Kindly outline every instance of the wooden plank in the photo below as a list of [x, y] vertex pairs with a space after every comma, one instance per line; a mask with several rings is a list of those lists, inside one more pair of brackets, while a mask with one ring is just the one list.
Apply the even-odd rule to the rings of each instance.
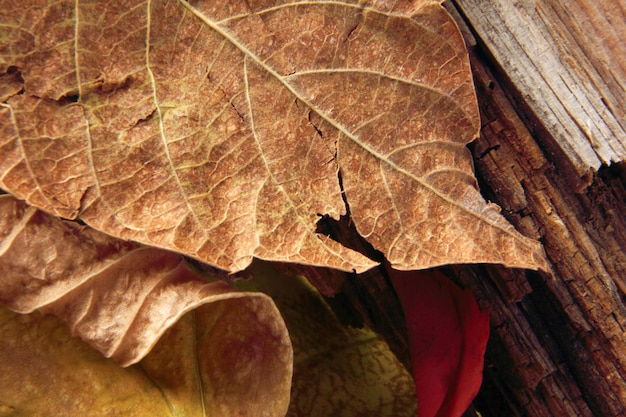
[[505, 215], [523, 234], [540, 239], [545, 247], [552, 270], [550, 274], [513, 270], [493, 265], [460, 265], [445, 268], [446, 273], [472, 289], [482, 307], [491, 310], [492, 334], [486, 358], [485, 383], [476, 405], [483, 417], [516, 416], [550, 417], [555, 416], [626, 417], [626, 308], [624, 301], [626, 294], [626, 198], [622, 177], [626, 172], [619, 167], [603, 170], [583, 192], [577, 192], [544, 155], [544, 151], [520, 119], [487, 63], [470, 50], [482, 121], [481, 137], [471, 146], [482, 191], [488, 199], [500, 205]]
[[516, 90], [515, 97], [526, 105], [562, 151], [580, 176], [587, 175], [590, 169], [597, 170], [600, 166], [626, 160], [626, 41], [626, 0], [583, 0], [572, 2], [553, 0], [536, 1], [482, 0], [457, 0], [453, 2], [465, 17], [477, 37], [502, 69]]
[[[552, 270], [550, 274], [516, 271], [496, 266], [450, 266], [445, 271], [473, 290], [482, 306], [491, 309], [492, 333], [486, 358], [485, 382], [475, 404], [482, 417], [517, 416], [549, 417], [562, 416], [626, 417], [626, 246], [626, 164], [618, 164], [589, 175], [584, 190], [572, 187], [576, 180], [571, 171], [561, 169], [549, 142], [557, 143], [556, 125], [537, 119], [529, 120], [523, 112], [528, 109], [519, 101], [531, 96], [517, 84], [511, 89], [511, 76], [502, 64], [493, 62], [493, 54], [484, 55], [488, 45], [473, 37], [479, 31], [465, 27], [465, 21], [456, 13], [456, 18], [468, 43], [482, 121], [481, 136], [471, 147], [482, 192], [490, 200], [501, 206], [504, 214], [523, 234], [540, 239], [546, 250]], [[614, 76], [613, 85], [607, 77], [607, 88], [623, 111], [626, 95]], [[589, 61], [598, 60], [600, 46], [581, 45]], [[527, 1], [515, 6], [485, 1], [483, 7], [532, 8]], [[592, 7], [583, 0], [567, 4], [567, 8]], [[609, 18], [617, 18], [622, 9], [611, 11]], [[534, 128], [538, 121], [544, 124], [544, 130]], [[578, 165], [579, 173], [592, 166]], [[536, 8], [546, 8], [548, 3], [544, 2]], [[449, 10], [454, 14], [455, 8], [448, 3]], [[609, 74], [623, 70], [623, 65]], [[466, 417], [478, 415], [467, 412]]]

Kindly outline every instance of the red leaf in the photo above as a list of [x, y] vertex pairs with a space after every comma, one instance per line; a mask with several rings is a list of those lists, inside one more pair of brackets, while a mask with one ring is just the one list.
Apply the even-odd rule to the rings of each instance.
[[407, 321], [418, 403], [418, 417], [459, 417], [466, 410], [481, 386], [484, 355], [489, 332], [489, 317], [486, 311], [480, 311], [470, 291], [461, 289], [444, 275], [435, 271], [417, 271], [401, 272], [390, 269], [390, 275], [403, 307]]

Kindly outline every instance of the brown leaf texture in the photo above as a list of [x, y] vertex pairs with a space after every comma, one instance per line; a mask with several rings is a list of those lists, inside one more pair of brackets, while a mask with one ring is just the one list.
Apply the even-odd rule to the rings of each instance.
[[[124, 365], [136, 363], [148, 353], [163, 334], [192, 309], [198, 310], [195, 322], [178, 325], [177, 336], [166, 343], [179, 343], [184, 340], [193, 340], [191, 351], [171, 349], [169, 355], [198, 356], [203, 380], [212, 388], [204, 393], [208, 405], [220, 408], [218, 415], [239, 415], [242, 407], [252, 407], [248, 412], [256, 415], [258, 409], [268, 410], [268, 415], [285, 415], [289, 401], [293, 353], [285, 324], [271, 299], [264, 294], [236, 292], [222, 282], [208, 283], [192, 274], [182, 256], [166, 251], [121, 241], [82, 225], [52, 217], [6, 195], [0, 197], [0, 301], [15, 311], [26, 313], [35, 309], [58, 316], [77, 334], [105, 355]], [[174, 361], [159, 361], [152, 373]]]
[[151, 1], [147, 2], [59, 1], [46, 6], [32, 0], [19, 3], [0, 0], [8, 22], [0, 26], [6, 45], [0, 52], [2, 81], [0, 186], [21, 199], [56, 215], [80, 219], [108, 234], [184, 253], [225, 270], [239, 271], [256, 258], [363, 271], [375, 262], [314, 231], [320, 213], [336, 218], [349, 211], [359, 233], [384, 254], [395, 269], [420, 269], [448, 263], [487, 262], [534, 269], [544, 264], [541, 245], [518, 234], [479, 194], [466, 144], [477, 136], [480, 123], [467, 55], [459, 30], [438, 2], [381, 1]]

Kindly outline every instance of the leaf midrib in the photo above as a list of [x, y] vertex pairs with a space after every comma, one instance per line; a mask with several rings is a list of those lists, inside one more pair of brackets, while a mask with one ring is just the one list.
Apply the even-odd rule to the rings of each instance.
[[[184, 0], [180, 0], [180, 4], [209, 27], [229, 42], [266, 71], [288, 89], [294, 97], [301, 101], [320, 116], [324, 120], [368, 153], [398, 172], [413, 180], [442, 200], [452, 206], [475, 217], [481, 221], [503, 232], [512, 237], [517, 238], [516, 234], [508, 228], [505, 228], [480, 214], [470, 210], [426, 183], [406, 169], [385, 158], [383, 154], [370, 147], [327, 114], [316, 107], [294, 89], [285, 79], [289, 77], [284, 77], [271, 67], [266, 64], [255, 54], [227, 31], [220, 27], [218, 23], [211, 20]], [[333, 5], [341, 5], [354, 8], [358, 6], [349, 4], [336, 2], [332, 2]], [[422, 86], [443, 95], [448, 95], [441, 91], [428, 86]], [[371, 9], [374, 12], [386, 14], [377, 10]], [[304, 3], [299, 3], [294, 5], [301, 5]], [[344, 69], [344, 73], [350, 70]], [[363, 71], [356, 68], [356, 71]], [[386, 77], [389, 75], [381, 74]]]

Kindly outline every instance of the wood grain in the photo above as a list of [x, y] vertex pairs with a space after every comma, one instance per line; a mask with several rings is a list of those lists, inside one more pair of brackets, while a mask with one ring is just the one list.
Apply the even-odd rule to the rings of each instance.
[[[475, 43], [471, 37], [472, 30], [465, 28], [464, 32], [471, 47], [470, 52], [482, 121], [481, 136], [472, 146], [478, 178], [484, 195], [501, 206], [506, 217], [525, 235], [540, 239], [546, 250], [552, 270], [550, 275], [492, 266], [455, 266], [445, 269], [446, 273], [473, 289], [482, 307], [491, 309], [492, 334], [486, 358], [485, 383], [475, 405], [483, 416], [626, 416], [626, 309], [623, 301], [626, 294], [626, 197], [623, 166], [619, 164], [593, 173], [588, 188], [577, 189], [580, 179], [576, 171], [560, 169], [562, 160], [539, 138], [540, 132], [521, 115], [517, 97], [502, 86], [511, 75], [498, 66], [480, 42]], [[560, 127], [552, 125], [549, 134]]]
[[557, 144], [554, 148], [564, 153], [579, 175], [588, 174], [590, 169], [624, 160], [626, 156], [626, 44], [622, 41], [626, 36], [626, 3], [622, 1], [581, 1], [564, 3], [553, 0], [516, 2], [501, 0], [486, 2], [478, 0], [459, 0], [454, 2], [470, 24], [474, 32], [515, 87], [515, 100], [528, 109], [530, 118], [538, 121], [545, 127], [551, 141]]

